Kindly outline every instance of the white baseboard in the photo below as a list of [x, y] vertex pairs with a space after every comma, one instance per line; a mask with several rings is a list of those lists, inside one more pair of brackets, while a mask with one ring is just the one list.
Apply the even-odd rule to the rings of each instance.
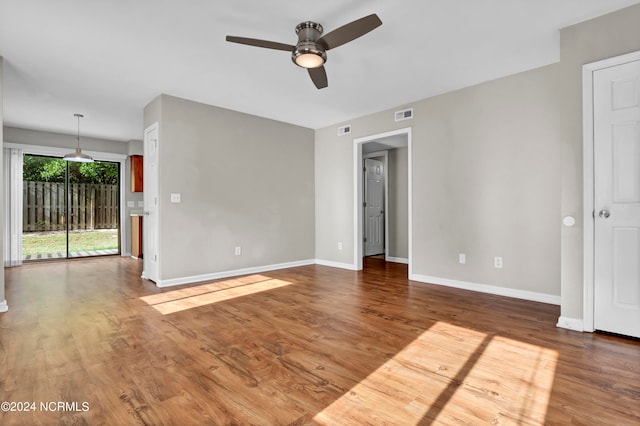
[[393, 257], [387, 256], [385, 260], [391, 262], [397, 263], [408, 264], [409, 262], [407, 258], [403, 258]]
[[1, 302], [0, 300], [0, 313], [7, 312], [8, 310], [8, 305], [6, 300], [2, 300]]
[[440, 285], [479, 292], [520, 299], [551, 304], [560, 305], [560, 296], [551, 295], [547, 294], [515, 289], [468, 282], [428, 276], [416, 274], [412, 274], [409, 278], [411, 280], [432, 284]]
[[[156, 281], [156, 285], [161, 288], [194, 283], [232, 277], [237, 276], [271, 271], [275, 270], [316, 264], [315, 260], [309, 260], [297, 261], [284, 263], [260, 266], [227, 271], [218, 272], [207, 274], [177, 278]], [[143, 279], [145, 274], [143, 273]]]
[[580, 332], [585, 332], [584, 327], [583, 320], [579, 319], [576, 319], [560, 316], [556, 325], [558, 327]]
[[356, 270], [356, 266], [354, 264], [350, 264], [344, 263], [325, 260], [320, 259], [316, 259], [315, 262], [318, 265], [331, 267], [350, 270]]

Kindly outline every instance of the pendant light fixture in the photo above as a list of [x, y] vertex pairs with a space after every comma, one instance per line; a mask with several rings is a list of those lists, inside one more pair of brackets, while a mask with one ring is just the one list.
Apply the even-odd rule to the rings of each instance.
[[92, 157], [86, 154], [82, 153], [80, 146], [80, 119], [85, 116], [77, 113], [73, 115], [77, 118], [78, 123], [77, 140], [77, 146], [75, 152], [67, 154], [62, 158], [66, 161], [77, 162], [92, 162], [94, 161]]

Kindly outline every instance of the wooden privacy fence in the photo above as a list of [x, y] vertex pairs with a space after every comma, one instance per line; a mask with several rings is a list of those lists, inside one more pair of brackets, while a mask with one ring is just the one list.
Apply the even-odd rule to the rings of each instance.
[[[70, 188], [70, 199], [69, 230], [118, 229], [118, 185], [86, 184], [71, 183]], [[32, 232], [66, 230], [67, 215], [65, 215], [66, 206], [65, 187], [64, 183], [24, 181], [23, 196], [23, 232]]]

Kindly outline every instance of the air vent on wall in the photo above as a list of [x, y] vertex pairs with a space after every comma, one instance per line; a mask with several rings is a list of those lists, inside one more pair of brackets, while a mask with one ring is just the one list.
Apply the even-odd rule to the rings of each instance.
[[395, 122], [411, 119], [413, 118], [413, 108], [403, 110], [395, 112]]
[[337, 135], [340, 136], [348, 134], [352, 133], [351, 132], [351, 125], [344, 125], [346, 126], [339, 127], [337, 131]]

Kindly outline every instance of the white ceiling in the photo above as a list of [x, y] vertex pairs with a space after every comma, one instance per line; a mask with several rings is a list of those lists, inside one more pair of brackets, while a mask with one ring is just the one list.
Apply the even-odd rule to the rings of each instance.
[[[474, 84], [558, 61], [560, 28], [633, 4], [640, 0], [436, 0], [370, 1], [340, 0], [308, 1], [214, 0], [90, 0], [0, 0], [0, 55], [4, 57], [4, 125], [75, 134], [77, 124], [73, 112], [86, 114], [81, 124], [81, 135], [125, 141], [142, 137], [142, 112], [145, 105], [163, 93], [312, 128], [318, 128]], [[289, 53], [224, 42], [227, 34], [296, 44], [295, 25], [309, 19], [323, 24], [326, 32], [370, 13], [377, 13], [384, 25], [359, 39], [328, 52], [327, 68], [329, 88], [317, 90], [304, 70], [292, 64]]]

